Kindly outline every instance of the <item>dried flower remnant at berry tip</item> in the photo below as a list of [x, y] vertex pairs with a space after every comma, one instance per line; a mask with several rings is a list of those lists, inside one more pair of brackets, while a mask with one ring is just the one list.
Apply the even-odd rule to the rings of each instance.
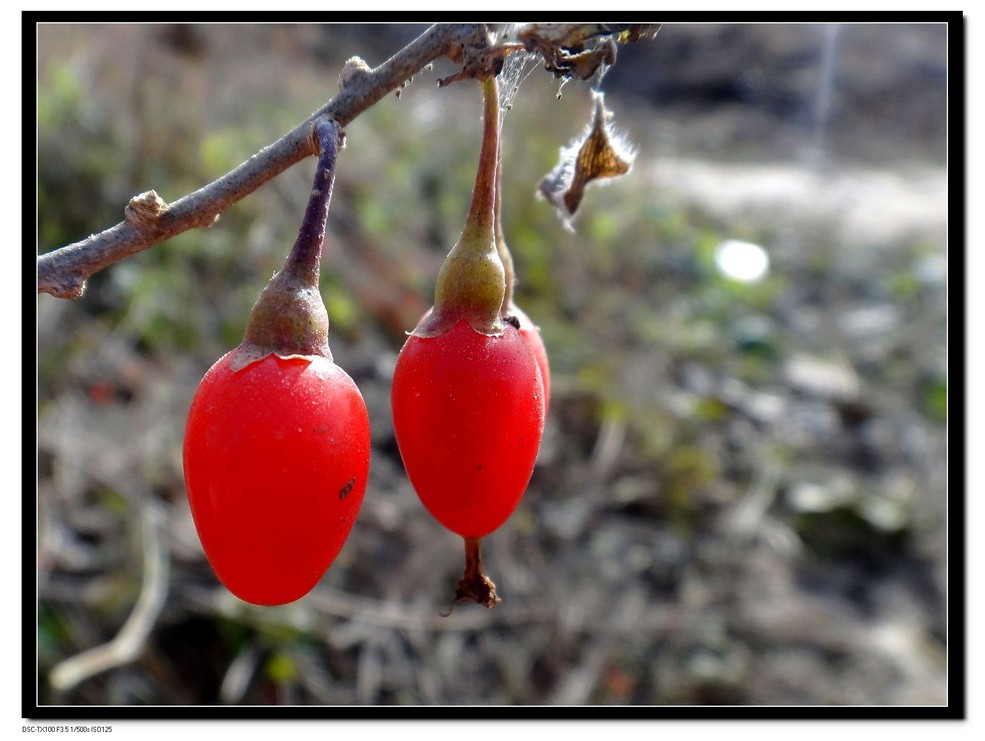
[[616, 177], [627, 174], [630, 170], [636, 155], [635, 148], [611, 127], [612, 113], [605, 107], [603, 93], [596, 91], [592, 94], [595, 102], [593, 118], [582, 134], [561, 150], [559, 162], [552, 171], [541, 180], [538, 189], [538, 195], [548, 200], [557, 210], [566, 228], [573, 231], [572, 221], [584, 196], [585, 187], [592, 181]]

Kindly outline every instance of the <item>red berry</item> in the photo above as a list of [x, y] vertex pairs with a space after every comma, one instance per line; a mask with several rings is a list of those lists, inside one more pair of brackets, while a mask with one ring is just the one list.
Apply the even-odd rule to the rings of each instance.
[[446, 528], [466, 538], [479, 538], [499, 528], [514, 511], [529, 482], [543, 433], [544, 409], [543, 387], [537, 362], [518, 330], [508, 324], [501, 336], [477, 332], [462, 320], [450, 330], [436, 337], [410, 336], [398, 358], [392, 385], [393, 418], [398, 445], [409, 477], [426, 509]]
[[364, 400], [350, 377], [333, 362], [328, 342], [328, 316], [318, 288], [320, 263], [340, 130], [336, 122], [322, 119], [313, 126], [321, 148], [314, 184], [299, 234], [282, 270], [270, 280], [250, 314], [243, 343], [222, 357], [206, 374], [194, 395], [186, 427], [183, 449], [185, 481], [190, 507], [206, 556], [221, 582], [240, 599], [260, 605], [282, 604], [299, 599], [310, 591], [336, 558], [352, 528], [366, 488], [370, 456], [369, 420]]
[[527, 314], [512, 302], [507, 312], [516, 319], [519, 326], [519, 333], [532, 352], [537, 362], [543, 383], [545, 414], [549, 406], [551, 385], [549, 362], [546, 347], [539, 329], [532, 321]]
[[369, 418], [361, 394], [349, 376], [330, 360], [319, 356], [284, 358], [271, 355], [236, 372], [231, 367], [232, 353], [227, 353], [205, 375], [194, 397], [188, 419], [184, 443], [184, 471], [192, 514], [207, 557], [219, 580], [238, 598], [260, 605], [277, 605], [297, 600], [311, 590], [339, 554], [359, 511], [367, 481], [370, 456]]
[[421, 320], [398, 355], [391, 392], [394, 429], [400, 453], [411, 482], [425, 507], [444, 527], [464, 537], [466, 555], [466, 570], [457, 588], [456, 602], [473, 600], [490, 608], [499, 601], [493, 582], [481, 570], [480, 539], [502, 525], [515, 510], [532, 475], [544, 427], [546, 388], [531, 339], [522, 333], [507, 301], [507, 270], [496, 235], [499, 152], [498, 92], [495, 77], [483, 79], [484, 127], [479, 162], [470, 208], [461, 237], [443, 262], [436, 281], [434, 306]]

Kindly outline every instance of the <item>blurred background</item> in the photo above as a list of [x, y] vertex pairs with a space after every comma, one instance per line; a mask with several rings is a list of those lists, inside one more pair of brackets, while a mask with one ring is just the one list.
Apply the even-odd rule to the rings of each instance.
[[[96, 274], [79, 301], [38, 296], [38, 702], [71, 705], [937, 705], [947, 704], [947, 26], [869, 24], [665, 25], [654, 38], [623, 46], [601, 84], [616, 127], [639, 152], [629, 175], [588, 190], [571, 232], [534, 191], [592, 115], [591, 91], [585, 82], [560, 83], [534, 61], [525, 66], [504, 129], [504, 223], [519, 277], [518, 304], [539, 324], [551, 356], [553, 390], [543, 448], [528, 491], [511, 520], [484, 541], [484, 562], [504, 601], [492, 610], [464, 604], [445, 617], [463, 564], [461, 541], [429, 517], [404, 476], [389, 417], [389, 378], [404, 337], [431, 302], [436, 270], [461, 231], [477, 161], [481, 104], [476, 85], [435, 86], [456, 68], [443, 59], [350, 123], [338, 167], [322, 280], [335, 360], [358, 382], [370, 411], [375, 449], [363, 510], [341, 555], [311, 594], [292, 605], [264, 609], [240, 602], [219, 585], [205, 561], [188, 509], [181, 472], [182, 432], [191, 397], [207, 367], [240, 341], [250, 306], [294, 243], [315, 163], [302, 162], [223, 214], [214, 227], [185, 234]], [[117, 224], [130, 197], [151, 188], [170, 202], [215, 179], [294, 127], [335, 94], [342, 63], [355, 53], [376, 66], [427, 28], [413, 25], [47, 25], [38, 26], [39, 253]], [[114, 640], [133, 654], [121, 664], [96, 648]]]

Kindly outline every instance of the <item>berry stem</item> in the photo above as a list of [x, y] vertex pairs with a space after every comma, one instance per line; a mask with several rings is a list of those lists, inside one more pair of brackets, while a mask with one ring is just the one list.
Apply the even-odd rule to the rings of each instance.
[[506, 243], [502, 220], [502, 151], [501, 146], [497, 158], [494, 216], [495, 236], [497, 250], [504, 267], [505, 283], [504, 299], [501, 312], [505, 317], [513, 300], [515, 277], [513, 258]]
[[339, 124], [331, 119], [321, 119], [314, 125], [314, 134], [319, 144], [320, 150], [312, 189], [299, 232], [282, 272], [291, 274], [298, 280], [312, 286], [318, 286], [321, 258], [328, 212], [334, 183], [335, 166], [340, 138]]
[[468, 214], [461, 236], [442, 264], [436, 283], [434, 309], [429, 318], [415, 329], [414, 334], [425, 337], [441, 335], [463, 318], [476, 331], [489, 335], [499, 335], [504, 329], [499, 315], [505, 290], [504, 266], [497, 250], [495, 230], [495, 207], [500, 141], [498, 86], [494, 75], [481, 80], [483, 99], [483, 129], [479, 161]]
[[254, 306], [248, 320], [244, 339], [233, 362], [233, 370], [240, 370], [270, 354], [282, 357], [307, 356], [322, 356], [332, 360], [328, 342], [329, 320], [319, 289], [319, 275], [328, 209], [334, 182], [335, 167], [341, 136], [339, 124], [331, 119], [321, 119], [314, 124], [313, 133], [319, 143], [320, 150], [312, 189], [298, 235], [282, 269], [272, 277]]
[[484, 105], [483, 112], [483, 133], [478, 167], [470, 205], [466, 229], [472, 228], [478, 237], [484, 238], [493, 233], [496, 190], [500, 143], [499, 107], [497, 79], [494, 75], [481, 80]]

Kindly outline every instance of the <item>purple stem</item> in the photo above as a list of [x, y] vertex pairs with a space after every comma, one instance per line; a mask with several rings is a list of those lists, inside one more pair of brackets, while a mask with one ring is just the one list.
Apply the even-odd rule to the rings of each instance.
[[335, 168], [341, 131], [337, 122], [331, 119], [321, 119], [315, 124], [314, 131], [320, 150], [311, 193], [295, 243], [287, 259], [284, 270], [307, 285], [317, 286], [328, 211], [334, 182]]

